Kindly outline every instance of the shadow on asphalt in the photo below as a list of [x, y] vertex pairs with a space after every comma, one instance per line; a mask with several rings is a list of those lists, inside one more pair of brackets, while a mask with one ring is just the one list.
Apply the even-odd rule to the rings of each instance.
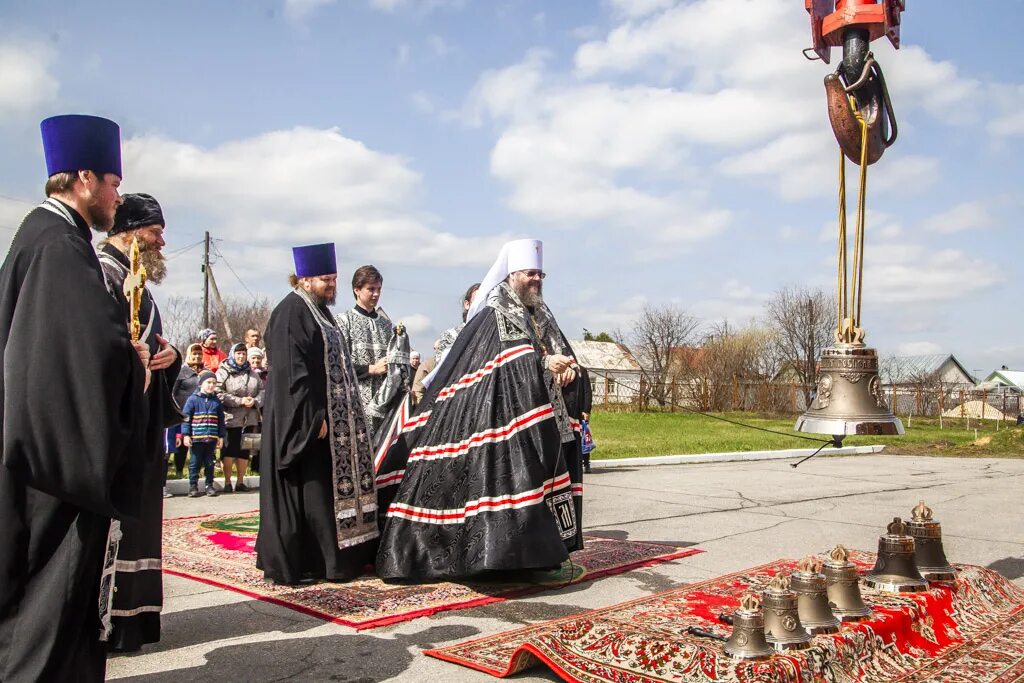
[[988, 564], [988, 568], [993, 570], [1010, 580], [1014, 580], [1024, 576], [1024, 559], [1015, 557], [1007, 557]]
[[[623, 541], [629, 540], [630, 534], [627, 530], [611, 530], [602, 529], [594, 530], [584, 531], [584, 537], [600, 538]], [[697, 542], [684, 541], [664, 540], [636, 539], [648, 543], [680, 547], [689, 547], [697, 545]]]
[[[465, 625], [434, 627], [408, 635], [398, 634], [391, 638], [354, 633], [226, 646], [207, 653], [205, 665], [119, 679], [149, 683], [193, 681], [243, 681], [256, 683], [287, 680], [337, 681], [351, 683], [373, 683], [395, 677], [407, 670], [422, 649], [431, 648], [446, 642], [468, 638], [479, 633], [478, 629]], [[208, 631], [200, 641], [226, 637], [223, 632]], [[260, 631], [269, 630], [262, 623]]]

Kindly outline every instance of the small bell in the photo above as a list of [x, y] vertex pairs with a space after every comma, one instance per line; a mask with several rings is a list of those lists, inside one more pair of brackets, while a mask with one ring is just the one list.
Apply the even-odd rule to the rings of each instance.
[[906, 525], [898, 516], [888, 525], [886, 534], [879, 537], [878, 554], [875, 566], [865, 577], [865, 584], [878, 590], [888, 592], [919, 592], [928, 590], [928, 583], [920, 574], [915, 559], [915, 543], [913, 537], [906, 535]]
[[825, 576], [821, 573], [818, 561], [812, 557], [806, 557], [798, 563], [798, 570], [791, 574], [791, 590], [798, 596], [798, 611], [801, 622], [809, 633], [813, 635], [839, 632], [840, 622], [830, 609]]
[[815, 398], [807, 410], [797, 419], [795, 431], [842, 436], [854, 434], [877, 435], [901, 435], [905, 433], [901, 421], [893, 415], [884, 394], [878, 372], [879, 366], [876, 350], [857, 343], [839, 343], [822, 351]]
[[844, 622], [855, 622], [868, 619], [873, 611], [864, 603], [860, 592], [858, 572], [855, 565], [848, 560], [848, 552], [844, 546], [838, 545], [829, 553], [829, 558], [823, 563], [822, 571], [825, 576], [827, 585], [827, 594], [833, 614]]
[[740, 608], [735, 611], [732, 618], [733, 632], [724, 647], [725, 653], [737, 659], [749, 660], [766, 659], [774, 653], [774, 648], [765, 640], [764, 619], [760, 601], [755, 594], [747, 593], [741, 599]]
[[764, 628], [766, 641], [778, 651], [807, 649], [810, 645], [812, 637], [801, 624], [797, 602], [797, 595], [789, 589], [790, 582], [788, 577], [780, 573], [774, 577], [763, 594]]
[[946, 558], [942, 542], [941, 524], [932, 519], [932, 510], [921, 500], [912, 512], [912, 519], [907, 522], [907, 532], [915, 539], [915, 557], [918, 568], [922, 576], [930, 581], [954, 581], [956, 577], [956, 572]]

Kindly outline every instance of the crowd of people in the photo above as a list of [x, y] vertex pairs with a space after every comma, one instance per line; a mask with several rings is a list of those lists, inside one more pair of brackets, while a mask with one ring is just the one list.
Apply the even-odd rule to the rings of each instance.
[[[4, 365], [0, 392], [2, 463], [0, 474], [0, 667], [0, 681], [103, 680], [107, 651], [133, 651], [160, 638], [162, 508], [170, 459], [180, 478], [188, 461], [189, 496], [215, 495], [214, 462], [219, 452], [226, 492], [246, 492], [248, 468], [261, 472], [256, 563], [268, 581], [288, 585], [351, 580], [371, 566], [382, 580], [428, 581], [556, 567], [582, 546], [583, 447], [590, 386], [543, 295], [543, 246], [539, 240], [517, 240], [504, 245], [486, 275], [462, 296], [462, 321], [443, 333], [425, 363], [411, 348], [406, 330], [379, 307], [385, 278], [372, 264], [357, 268], [351, 279], [352, 306], [333, 314], [338, 292], [337, 259], [333, 243], [294, 247], [289, 291], [274, 309], [263, 334], [252, 328], [225, 353], [213, 329], [203, 330], [183, 354], [165, 339], [158, 307], [149, 290], [165, 276], [163, 208], [151, 194], [120, 195], [120, 130], [114, 122], [94, 116], [70, 115], [46, 118], [41, 125], [48, 176], [45, 201], [23, 220], [0, 272], [0, 358], [18, 358]], [[94, 248], [92, 231], [105, 236]]]

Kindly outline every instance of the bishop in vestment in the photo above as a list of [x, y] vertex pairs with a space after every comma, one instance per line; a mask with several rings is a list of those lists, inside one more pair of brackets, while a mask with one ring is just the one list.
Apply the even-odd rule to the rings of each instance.
[[386, 579], [427, 580], [458, 578], [496, 570], [540, 569], [558, 565], [581, 546], [582, 488], [577, 430], [580, 410], [575, 398], [576, 364], [570, 347], [542, 297], [542, 254], [540, 241], [520, 240], [506, 244], [475, 295], [467, 317], [468, 322], [430, 379], [422, 401], [378, 453], [377, 481], [381, 505], [388, 505], [376, 563], [377, 574]]

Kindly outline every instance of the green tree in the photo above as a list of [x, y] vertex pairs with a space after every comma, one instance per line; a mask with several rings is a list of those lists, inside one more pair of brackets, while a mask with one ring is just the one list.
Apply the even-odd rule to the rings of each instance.
[[615, 339], [611, 335], [606, 332], [600, 332], [595, 335], [588, 330], [584, 330], [584, 340], [587, 341], [608, 342], [615, 343]]

